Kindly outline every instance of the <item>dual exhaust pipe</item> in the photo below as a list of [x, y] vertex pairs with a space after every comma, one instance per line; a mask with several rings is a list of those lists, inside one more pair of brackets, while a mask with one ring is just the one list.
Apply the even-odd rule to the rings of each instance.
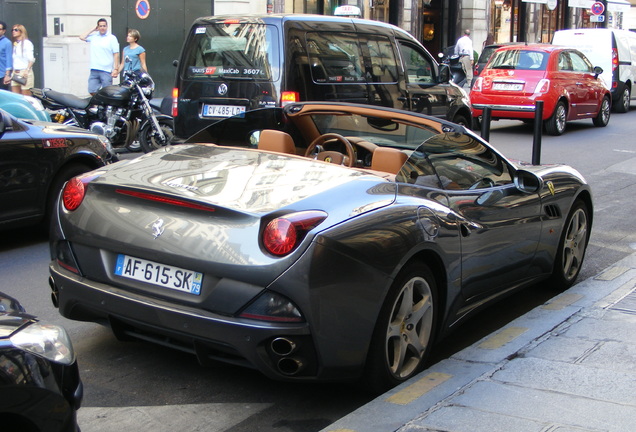
[[273, 353], [281, 357], [276, 364], [280, 373], [287, 376], [293, 376], [298, 374], [306, 367], [306, 363], [302, 357], [296, 356], [292, 356], [298, 348], [298, 345], [293, 341], [287, 338], [279, 337], [273, 340], [270, 344], [270, 348]]

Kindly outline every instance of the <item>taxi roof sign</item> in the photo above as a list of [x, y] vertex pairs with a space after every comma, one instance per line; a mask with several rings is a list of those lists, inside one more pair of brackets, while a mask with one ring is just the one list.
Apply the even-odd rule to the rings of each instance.
[[343, 5], [336, 7], [334, 13], [335, 16], [340, 16], [359, 17], [361, 16], [361, 12], [359, 7], [352, 5]]

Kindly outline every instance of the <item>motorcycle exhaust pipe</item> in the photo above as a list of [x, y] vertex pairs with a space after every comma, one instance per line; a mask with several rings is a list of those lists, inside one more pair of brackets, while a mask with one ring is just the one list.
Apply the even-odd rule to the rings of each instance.
[[303, 359], [295, 357], [284, 357], [278, 361], [277, 365], [279, 370], [283, 375], [290, 376], [296, 375], [304, 369], [306, 365]]
[[286, 338], [278, 337], [273, 340], [270, 345], [271, 351], [280, 356], [287, 356], [291, 354], [296, 350], [297, 346], [294, 342]]
[[52, 292], [51, 293], [51, 299], [53, 304], [55, 308], [59, 308], [59, 290], [52, 276], [49, 276], [49, 278], [48, 282]]

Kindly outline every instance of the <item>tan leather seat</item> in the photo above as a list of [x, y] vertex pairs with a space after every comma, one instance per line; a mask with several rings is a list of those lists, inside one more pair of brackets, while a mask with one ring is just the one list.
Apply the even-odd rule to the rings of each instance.
[[282, 131], [265, 129], [261, 131], [258, 146], [258, 150], [263, 150], [281, 153], [291, 154], [296, 155], [296, 149], [292, 137], [288, 134]]
[[394, 148], [386, 147], [377, 147], [373, 153], [371, 167], [372, 170], [385, 172], [393, 174], [397, 174], [400, 170], [408, 158], [406, 154]]

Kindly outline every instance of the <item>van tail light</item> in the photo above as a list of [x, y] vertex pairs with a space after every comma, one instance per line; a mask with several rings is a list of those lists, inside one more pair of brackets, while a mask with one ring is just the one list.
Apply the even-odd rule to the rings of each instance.
[[299, 92], [285, 91], [281, 93], [281, 107], [283, 107], [287, 105], [292, 103], [299, 102], [300, 99]]
[[537, 84], [537, 85], [534, 92], [536, 94], [544, 94], [548, 92], [550, 87], [550, 80], [548, 79], [541, 79]]
[[178, 88], [173, 88], [172, 95], [172, 116], [175, 117], [178, 115], [178, 102], [179, 92]]
[[286, 215], [272, 220], [267, 224], [262, 234], [262, 243], [266, 251], [273, 255], [281, 257], [290, 253], [298, 246], [305, 236], [307, 232], [316, 227], [327, 218], [327, 213], [320, 211], [304, 211]]
[[616, 71], [619, 65], [619, 57], [617, 48], [613, 48], [612, 51], [612, 72]]

